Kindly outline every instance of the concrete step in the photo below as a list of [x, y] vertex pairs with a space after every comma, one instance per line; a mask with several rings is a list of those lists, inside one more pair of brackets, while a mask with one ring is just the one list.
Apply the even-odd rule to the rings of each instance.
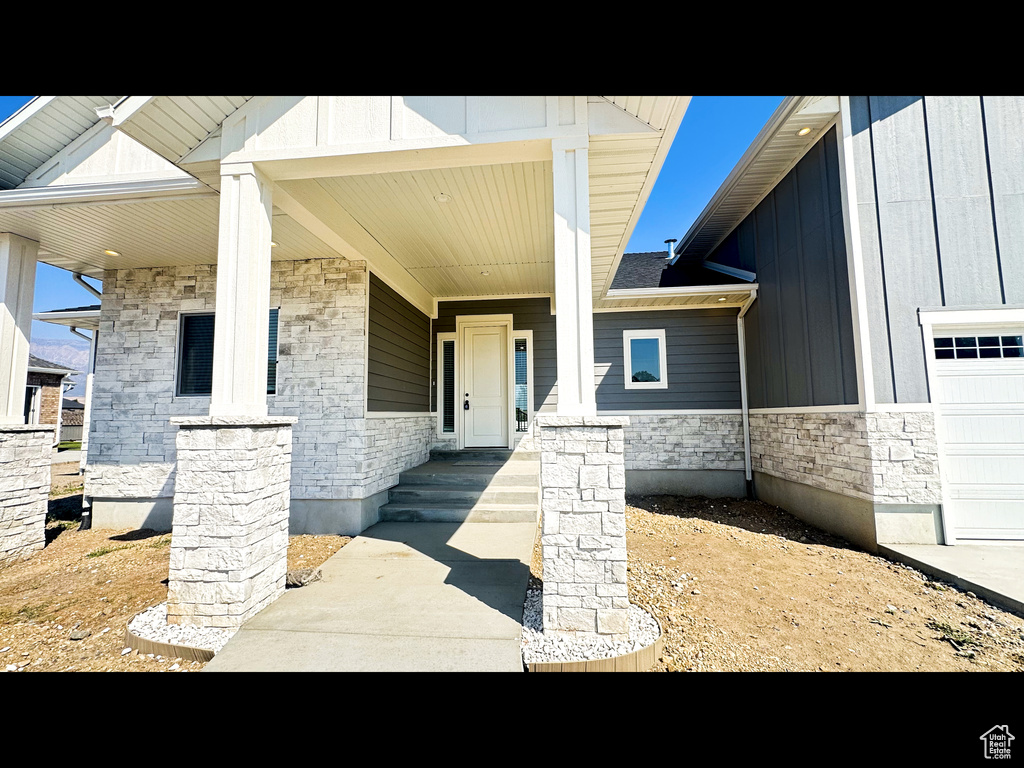
[[400, 473], [399, 485], [429, 485], [462, 488], [468, 490], [479, 490], [503, 486], [539, 487], [539, 463], [514, 461], [503, 465], [465, 465], [460, 463], [440, 461], [432, 461]]
[[417, 503], [463, 505], [471, 506], [479, 504], [537, 504], [539, 495], [537, 486], [498, 485], [481, 489], [450, 485], [402, 483], [389, 491], [389, 501], [393, 503], [412, 504]]
[[536, 523], [538, 516], [538, 504], [485, 504], [473, 505], [413, 503], [409, 504], [390, 502], [380, 507], [380, 522], [455, 522], [520, 523], [526, 522]]
[[539, 461], [540, 456], [539, 452], [515, 451], [515, 452], [504, 449], [467, 449], [463, 450], [431, 449], [430, 454], [430, 461], [456, 462], [464, 464], [501, 464], [511, 461]]

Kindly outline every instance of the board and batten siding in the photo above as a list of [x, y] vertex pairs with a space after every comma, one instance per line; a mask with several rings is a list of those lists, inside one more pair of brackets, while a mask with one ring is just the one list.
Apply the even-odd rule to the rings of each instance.
[[367, 411], [372, 412], [429, 412], [430, 405], [430, 319], [371, 273], [369, 286], [368, 351], [368, 378]]
[[754, 271], [759, 285], [758, 297], [745, 316], [749, 404], [750, 408], [822, 406], [857, 403], [856, 364], [838, 161], [837, 133], [834, 126], [820, 139], [707, 259]]
[[[437, 333], [456, 332], [456, 318], [461, 316], [512, 314], [513, 318], [513, 331], [533, 330], [533, 353], [534, 407], [537, 412], [554, 412], [557, 405], [555, 327], [555, 316], [551, 314], [549, 297], [534, 298], [506, 298], [448, 302], [440, 301], [438, 305], [438, 317], [434, 320], [431, 341], [431, 409], [437, 410]], [[456, 404], [461, 403], [461, 399], [456, 398]]]
[[1024, 304], [1024, 96], [862, 96], [849, 98], [858, 212], [864, 264], [875, 399], [882, 403], [929, 402], [924, 343], [917, 313], [920, 308], [993, 307]]
[[[730, 409], [741, 408], [736, 309], [618, 312], [594, 313], [594, 346], [597, 407], [599, 411], [698, 409]], [[623, 331], [628, 330], [665, 330], [668, 389], [625, 389]]]

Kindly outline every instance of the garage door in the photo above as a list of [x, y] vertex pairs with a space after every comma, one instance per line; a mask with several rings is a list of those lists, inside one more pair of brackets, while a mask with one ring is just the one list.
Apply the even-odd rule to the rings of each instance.
[[1024, 540], [1024, 348], [1021, 327], [948, 332], [934, 329], [935, 368], [940, 417], [943, 428], [946, 465], [943, 472], [943, 481], [948, 492], [947, 521], [957, 539]]

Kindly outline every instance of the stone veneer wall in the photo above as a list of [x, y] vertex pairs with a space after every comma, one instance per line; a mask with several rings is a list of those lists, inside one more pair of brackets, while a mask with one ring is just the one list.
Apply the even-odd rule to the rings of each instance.
[[50, 485], [51, 454], [55, 428], [48, 425], [1, 425], [0, 430], [0, 562], [23, 557], [45, 547], [45, 523]]
[[545, 632], [600, 636], [616, 640], [628, 637], [628, 597], [626, 570], [625, 478], [622, 429], [629, 417], [589, 417], [541, 416], [536, 419], [540, 431], [543, 582], [543, 624]]
[[625, 470], [691, 469], [696, 470], [744, 470], [744, 446], [742, 416], [738, 414], [645, 414], [629, 416], [629, 425], [624, 428], [625, 453]]
[[[209, 397], [175, 397], [176, 338], [180, 312], [215, 310], [216, 265], [185, 266], [111, 271], [105, 273], [90, 428], [86, 494], [93, 497], [132, 498], [170, 497], [174, 494], [177, 428], [169, 423], [169, 417], [205, 416], [209, 410]], [[339, 259], [271, 262], [271, 306], [279, 306], [279, 356], [276, 394], [267, 398], [270, 415], [299, 417], [293, 431], [292, 492], [297, 499], [363, 498], [364, 494], [364, 432], [363, 387], [365, 358], [366, 264]]]
[[168, 583], [168, 623], [217, 627], [237, 627], [285, 592], [290, 494], [290, 463], [293, 447], [291, 419], [204, 418], [175, 420], [181, 425], [176, 439], [178, 462]]
[[753, 470], [841, 494], [879, 503], [941, 503], [941, 483], [938, 470], [934, 417], [930, 412], [863, 413], [859, 412], [811, 412], [807, 413], [750, 413], [751, 458]]
[[365, 451], [363, 466], [364, 497], [397, 485], [399, 473], [428, 461], [436, 427], [436, 415], [427, 413], [421, 416], [366, 418]]

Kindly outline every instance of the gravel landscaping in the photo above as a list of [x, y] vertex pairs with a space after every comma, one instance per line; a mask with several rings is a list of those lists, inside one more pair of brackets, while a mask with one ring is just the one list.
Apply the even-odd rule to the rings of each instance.
[[524, 664], [550, 662], [568, 662], [610, 658], [627, 654], [654, 644], [660, 633], [657, 621], [641, 607], [631, 604], [629, 610], [629, 641], [612, 642], [595, 638], [571, 638], [555, 636], [543, 633], [542, 589], [530, 588], [524, 605], [522, 645]]

